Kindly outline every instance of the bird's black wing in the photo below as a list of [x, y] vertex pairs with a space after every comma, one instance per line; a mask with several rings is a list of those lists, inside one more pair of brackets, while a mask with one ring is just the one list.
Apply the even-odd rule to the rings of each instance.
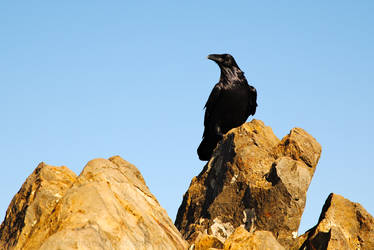
[[257, 105], [257, 93], [256, 89], [252, 86], [249, 85], [249, 109], [248, 111], [249, 115], [254, 115], [256, 111]]
[[204, 107], [206, 109], [204, 119], [204, 125], [206, 129], [209, 125], [209, 121], [210, 123], [212, 112], [213, 114], [214, 107], [217, 101], [218, 100], [222, 90], [221, 86], [218, 84], [217, 83], [211, 92], [207, 101]]

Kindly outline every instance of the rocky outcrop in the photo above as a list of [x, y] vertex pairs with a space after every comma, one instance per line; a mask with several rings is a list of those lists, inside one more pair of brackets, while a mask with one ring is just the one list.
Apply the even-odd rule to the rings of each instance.
[[96, 159], [89, 162], [78, 177], [66, 167], [56, 167], [41, 163], [27, 179], [9, 205], [5, 219], [0, 227], [0, 249], [167, 249], [190, 249], [196, 250], [231, 249], [296, 249], [304, 250], [321, 249], [374, 249], [374, 219], [360, 204], [352, 202], [336, 194], [331, 194], [326, 201], [317, 225], [297, 238], [297, 233], [306, 200], [306, 193], [312, 178], [321, 153], [321, 147], [315, 139], [301, 128], [294, 128], [280, 141], [262, 121], [254, 120], [228, 132], [216, 148], [211, 159], [198, 176], [194, 177], [179, 209], [175, 223], [180, 232], [175, 227], [165, 211], [150, 192], [142, 176], [136, 167], [117, 156], [107, 159]]
[[165, 211], [159, 204], [155, 197], [151, 194], [140, 173], [133, 165], [116, 156], [109, 159], [96, 159], [89, 162], [78, 177], [65, 167], [54, 167], [41, 163], [27, 179], [20, 190], [13, 199], [7, 211], [5, 219], [0, 228], [1, 249], [185, 249], [189, 246], [182, 238]]
[[185, 238], [192, 244], [200, 232], [215, 236], [223, 242], [233, 233], [236, 228], [242, 225], [250, 232], [261, 231], [270, 231], [281, 244], [286, 247], [292, 246], [293, 240], [296, 236], [306, 199], [306, 193], [312, 178], [321, 153], [321, 147], [315, 139], [302, 129], [294, 128], [281, 141], [275, 136], [270, 127], [265, 126], [263, 122], [254, 120], [228, 132], [222, 141], [217, 147], [211, 159], [198, 176], [194, 177], [179, 209], [175, 224]]
[[356, 249], [374, 249], [374, 219], [360, 204], [352, 202], [337, 194], [330, 194], [324, 205], [317, 225], [298, 238], [298, 244], [295, 249], [311, 250], [314, 249], [327, 249], [332, 250], [339, 249], [343, 250]]

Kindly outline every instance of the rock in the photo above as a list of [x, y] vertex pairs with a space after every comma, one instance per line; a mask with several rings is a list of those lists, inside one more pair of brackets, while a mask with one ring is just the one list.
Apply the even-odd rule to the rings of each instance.
[[0, 249], [22, 249], [22, 247], [32, 236], [34, 231], [38, 229], [39, 225], [46, 223], [48, 217], [53, 210], [60, 199], [64, 196], [66, 192], [76, 180], [76, 175], [72, 171], [65, 167], [58, 167], [50, 166], [44, 163], [40, 163], [30, 176], [27, 179], [19, 191], [12, 200], [6, 213], [6, 216], [0, 228]]
[[224, 247], [225, 250], [239, 250], [243, 249], [252, 250], [284, 250], [285, 248], [277, 241], [272, 233], [268, 231], [258, 231], [250, 233], [242, 227], [238, 227], [233, 234], [232, 233], [225, 242]]
[[147, 187], [141, 174], [136, 167], [117, 156], [107, 159], [95, 159], [87, 163], [80, 175], [76, 176], [72, 171], [65, 167], [56, 167], [41, 163], [26, 180], [19, 191], [11, 201], [4, 220], [0, 227], [0, 249], [146, 249], [189, 249], [193, 250], [242, 249], [374, 249], [374, 219], [360, 204], [352, 202], [339, 195], [331, 194], [326, 201], [317, 225], [297, 238], [297, 231], [305, 204], [306, 194], [321, 153], [321, 147], [315, 139], [302, 129], [294, 128], [280, 141], [273, 133], [270, 127], [265, 126], [262, 121], [254, 120], [228, 132], [217, 146], [211, 159], [198, 176], [194, 177], [178, 211], [175, 225], [180, 229], [180, 233]]
[[223, 243], [216, 237], [212, 235], [205, 234], [201, 234], [201, 232], [198, 237], [196, 239], [194, 245], [194, 250], [206, 250], [214, 248], [217, 249], [223, 249]]
[[[4, 248], [21, 249], [187, 249], [188, 245], [182, 238], [165, 211], [159, 204], [155, 197], [151, 194], [140, 173], [133, 165], [116, 156], [109, 159], [96, 159], [89, 162], [78, 177], [72, 174], [65, 178], [58, 176], [63, 172], [50, 169], [51, 183], [36, 181], [35, 172], [46, 172], [46, 165], [40, 166], [40, 170], [36, 170], [27, 180], [13, 200], [7, 212], [6, 218], [1, 227], [0, 235]], [[33, 202], [40, 208], [37, 214], [42, 219], [31, 222], [22, 218], [22, 213], [28, 214]], [[53, 200], [53, 204], [46, 209], [38, 204], [50, 203], [41, 192], [56, 194], [54, 186], [61, 189], [57, 200]], [[18, 216], [14, 214], [14, 207], [21, 208]], [[40, 197], [39, 202], [26, 197]], [[17, 227], [13, 226], [15, 222], [19, 223]], [[70, 183], [66, 180], [70, 178]], [[29, 188], [30, 184], [34, 188]]]
[[317, 225], [298, 238], [299, 245], [296, 246], [295, 249], [345, 249], [374, 249], [374, 219], [360, 204], [352, 202], [337, 194], [330, 194], [324, 205]]
[[175, 223], [185, 239], [192, 243], [200, 232], [206, 232], [219, 238], [223, 241], [238, 227], [243, 224], [249, 232], [260, 231], [271, 231], [281, 244], [286, 247], [291, 246], [297, 233], [303, 210], [305, 206], [306, 194], [321, 153], [321, 147], [317, 141], [301, 128], [295, 128], [286, 136], [281, 141], [275, 136], [270, 127], [265, 126], [263, 122], [257, 119], [229, 131], [220, 144], [216, 148], [211, 159], [198, 176], [194, 177], [179, 209]]

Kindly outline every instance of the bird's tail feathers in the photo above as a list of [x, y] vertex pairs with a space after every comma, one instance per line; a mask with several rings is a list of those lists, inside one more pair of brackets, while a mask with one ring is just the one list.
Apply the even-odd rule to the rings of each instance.
[[197, 150], [198, 155], [200, 160], [205, 161], [211, 160], [210, 159], [219, 139], [219, 137], [204, 137]]

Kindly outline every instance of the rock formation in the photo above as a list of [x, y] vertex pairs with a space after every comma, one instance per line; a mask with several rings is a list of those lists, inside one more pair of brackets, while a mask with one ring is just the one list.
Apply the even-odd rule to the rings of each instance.
[[48, 217], [52, 212], [58, 202], [75, 181], [77, 177], [72, 171], [65, 167], [57, 167], [51, 166], [41, 163], [27, 179], [19, 191], [12, 200], [6, 213], [5, 219], [0, 228], [0, 249], [21, 249], [40, 225], [47, 223]]
[[298, 238], [299, 243], [296, 247], [296, 249], [332, 249], [330, 250], [339, 249], [343, 250], [348, 249], [374, 249], [374, 219], [360, 204], [352, 202], [339, 195], [334, 194], [330, 194], [324, 205], [317, 225]]
[[7, 211], [5, 219], [0, 228], [0, 249], [7, 249], [147, 249], [186, 249], [188, 245], [182, 238], [165, 211], [159, 204], [155, 197], [151, 194], [140, 173], [133, 165], [116, 156], [109, 159], [96, 159], [89, 162], [78, 177], [65, 167], [54, 167], [41, 163], [27, 179], [20, 190], [13, 199]]
[[176, 219], [175, 224], [185, 238], [191, 243], [202, 233], [213, 235], [224, 242], [236, 228], [242, 225], [250, 232], [259, 231], [270, 231], [283, 246], [290, 247], [293, 243], [293, 238], [297, 237], [297, 232], [305, 204], [306, 194], [321, 153], [321, 147], [316, 140], [302, 129], [296, 127], [280, 141], [274, 134], [270, 127], [265, 126], [263, 122], [254, 120], [228, 132], [222, 141], [217, 147], [211, 159], [198, 176], [193, 179], [180, 207]]
[[193, 178], [180, 206], [174, 226], [166, 212], [150, 192], [142, 176], [136, 167], [117, 156], [107, 159], [96, 159], [89, 162], [78, 177], [66, 167], [55, 167], [41, 163], [27, 179], [9, 205], [5, 218], [0, 227], [0, 249], [174, 249], [209, 250], [218, 249], [234, 250], [247, 249], [298, 249], [302, 250], [323, 249], [374, 249], [374, 219], [360, 204], [352, 202], [336, 194], [331, 194], [326, 201], [317, 225], [297, 238], [297, 233], [306, 200], [306, 193], [312, 178], [321, 153], [321, 147], [315, 139], [301, 128], [294, 128], [280, 141], [262, 121], [254, 120], [228, 132], [217, 146], [211, 159], [198, 176]]

